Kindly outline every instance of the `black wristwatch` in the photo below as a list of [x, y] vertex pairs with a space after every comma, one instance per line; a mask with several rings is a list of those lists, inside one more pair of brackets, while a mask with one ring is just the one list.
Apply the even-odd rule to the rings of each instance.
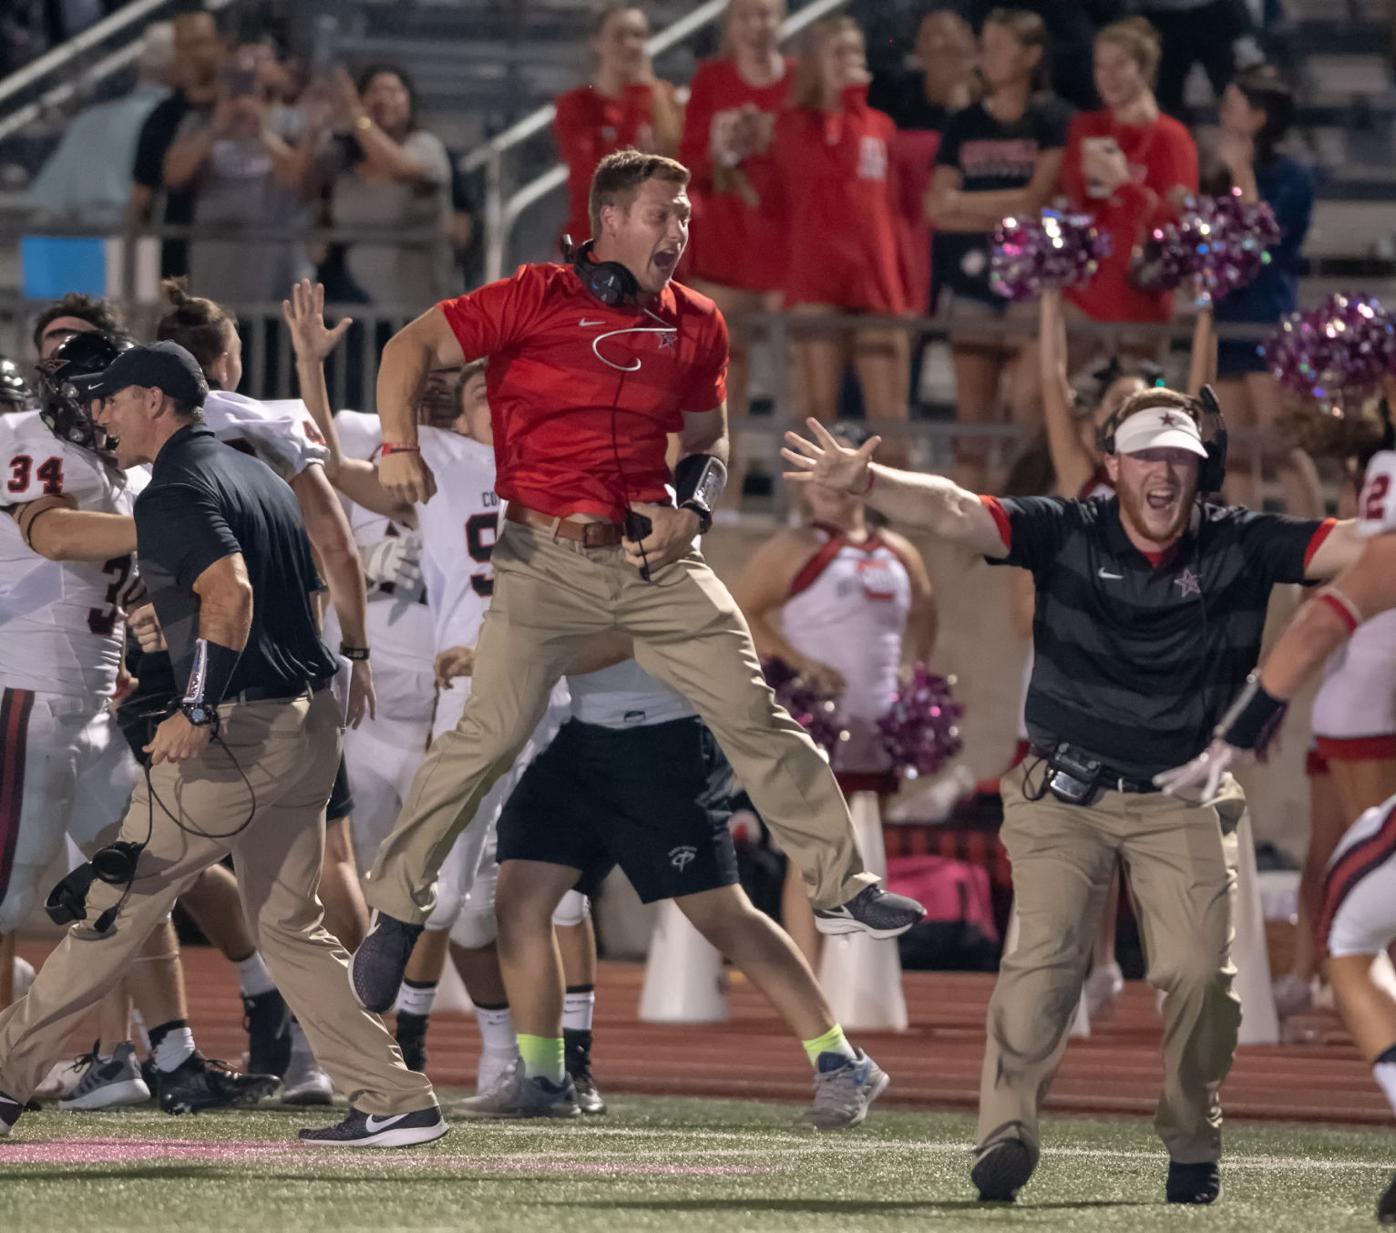
[[710, 530], [713, 518], [711, 509], [694, 497], [680, 504], [679, 508], [689, 510], [697, 514], [700, 522], [699, 534], [705, 534]]
[[180, 707], [181, 712], [189, 723], [197, 727], [203, 727], [216, 726], [219, 719], [217, 708], [201, 702], [186, 703]]

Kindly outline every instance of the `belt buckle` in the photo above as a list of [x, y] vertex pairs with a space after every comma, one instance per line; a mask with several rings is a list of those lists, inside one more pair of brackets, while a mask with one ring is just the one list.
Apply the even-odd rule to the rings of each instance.
[[[602, 522], [588, 522], [580, 524], [581, 530], [581, 540], [582, 546], [588, 548], [596, 546], [604, 546], [602, 542], [605, 532], [610, 524]], [[596, 542], [592, 540], [593, 531], [596, 531]]]

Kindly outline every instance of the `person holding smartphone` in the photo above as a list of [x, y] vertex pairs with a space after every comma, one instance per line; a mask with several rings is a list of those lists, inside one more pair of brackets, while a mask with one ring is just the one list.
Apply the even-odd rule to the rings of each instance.
[[1129, 275], [1132, 251], [1153, 226], [1174, 217], [1184, 196], [1198, 192], [1197, 150], [1185, 126], [1161, 111], [1153, 92], [1161, 51], [1157, 33], [1147, 21], [1134, 17], [1105, 26], [1095, 38], [1093, 71], [1104, 108], [1076, 114], [1071, 125], [1062, 170], [1062, 184], [1074, 209], [1091, 215], [1113, 241], [1093, 280], [1067, 291], [1068, 316], [1103, 321], [1164, 322], [1172, 316], [1172, 296], [1168, 292], [1144, 290], [1132, 284]]

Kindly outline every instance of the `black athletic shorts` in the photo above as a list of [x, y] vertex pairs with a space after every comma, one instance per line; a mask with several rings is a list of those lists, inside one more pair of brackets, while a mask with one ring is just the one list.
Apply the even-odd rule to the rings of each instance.
[[353, 812], [354, 802], [344, 758], [341, 754], [336, 776], [331, 791], [326, 812], [326, 821], [330, 822], [350, 816]]
[[502, 809], [497, 828], [497, 860], [530, 860], [580, 869], [579, 889], [590, 895], [618, 863], [646, 904], [739, 883], [736, 852], [728, 827], [732, 771], [716, 740], [696, 716], [648, 726], [617, 729], [570, 720], [561, 728], [551, 745], [531, 764]]

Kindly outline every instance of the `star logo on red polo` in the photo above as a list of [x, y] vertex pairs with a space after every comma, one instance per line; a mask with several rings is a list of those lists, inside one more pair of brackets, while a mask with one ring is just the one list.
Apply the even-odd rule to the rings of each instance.
[[664, 349], [675, 348], [677, 341], [677, 330], [666, 330], [658, 333], [659, 348]]
[[1199, 576], [1189, 568], [1185, 568], [1172, 582], [1180, 588], [1180, 598], [1186, 598], [1195, 596], [1200, 597], [1202, 593]]

